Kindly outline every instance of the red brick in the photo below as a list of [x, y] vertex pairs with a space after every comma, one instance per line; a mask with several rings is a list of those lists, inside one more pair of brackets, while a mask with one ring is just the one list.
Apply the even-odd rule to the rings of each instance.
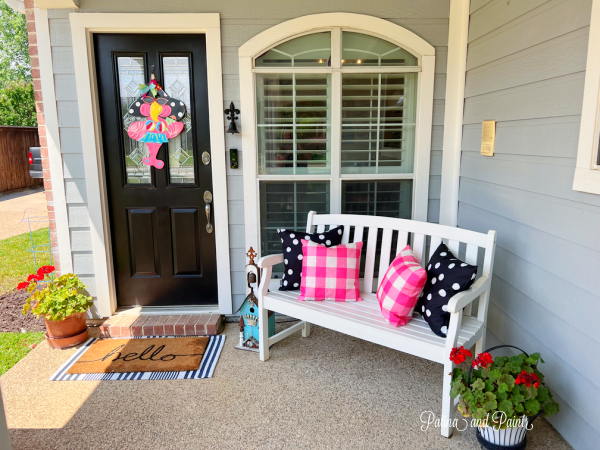
[[50, 180], [51, 176], [50, 170], [46, 169], [47, 170], [43, 170], [43, 177]]
[[55, 231], [51, 231], [50, 234], [50, 239], [52, 243], [58, 242], [57, 241], [57, 232]]
[[206, 325], [206, 335], [215, 335], [219, 334], [222, 330], [223, 326], [222, 321], [222, 316], [219, 314], [214, 314], [210, 316], [210, 317]]
[[144, 324], [142, 328], [142, 332], [143, 336], [150, 336], [154, 334], [153, 326], [159, 316], [148, 316], [147, 320]]
[[30, 58], [30, 63], [32, 68], [39, 68], [39, 58], [36, 56]]
[[142, 328], [144, 324], [148, 319], [151, 316], [139, 316], [135, 322], [131, 325], [131, 335], [134, 336], [142, 336]]
[[37, 118], [38, 125], [45, 125], [45, 118], [44, 114], [40, 114], [38, 113], [36, 118]]
[[[38, 54], [38, 48], [36, 44], [31, 45], [31, 43], [30, 42], [29, 49], [29, 55], [32, 56], [37, 56]], [[35, 80], [34, 81], [34, 89], [41, 89], [41, 84], [39, 85], [40, 87], [38, 88], [36, 87]]]
[[140, 316], [134, 315], [126, 315], [124, 321], [119, 323], [119, 335], [122, 337], [128, 337], [132, 336], [131, 328], [132, 326], [138, 318]]
[[24, 5], [26, 9], [33, 9], [35, 7], [34, 0], [24, 0]]
[[210, 317], [210, 315], [208, 314], [204, 314], [199, 316], [199, 320], [196, 322], [195, 327], [195, 335], [201, 336], [205, 336], [206, 334], [206, 330], [205, 326], [208, 321]]
[[29, 21], [35, 21], [35, 17], [34, 10], [32, 9], [26, 9], [25, 14], [26, 20]]
[[180, 335], [185, 335], [185, 324], [194, 316], [188, 315], [184, 315], [179, 317], [179, 319], [175, 326], [174, 330], [174, 334], [179, 336]]
[[122, 320], [122, 316], [117, 315], [110, 317], [103, 325], [107, 329], [107, 333], [106, 336], [109, 337], [115, 337], [117, 334], [117, 332], [119, 324]]
[[[48, 148], [45, 146], [41, 146], [41, 151], [40, 151], [42, 158], [48, 158]], [[40, 137], [40, 145], [41, 143], [42, 137], [41, 139]], [[47, 138], [43, 138], [44, 140]]]
[[39, 125], [38, 128], [38, 135], [41, 136], [39, 137], [46, 136], [46, 127], [43, 125]]
[[191, 336], [195, 335], [195, 325], [198, 320], [199, 320], [200, 316], [194, 315], [186, 322], [184, 329], [184, 334], [187, 336]]
[[[34, 96], [35, 100], [40, 102], [43, 101], [42, 91], [34, 91]], [[38, 59], [36, 58], [31, 58], [34, 59]]]
[[161, 336], [165, 335], [164, 325], [167, 320], [169, 319], [169, 316], [164, 315], [166, 316], [158, 316], [157, 321], [155, 322], [153, 327], [154, 335]]
[[47, 211], [50, 212], [55, 210], [54, 205], [52, 204], [47, 204]]
[[28, 33], [29, 32], [34, 32], [36, 31], [35, 26], [35, 22], [29, 22], [29, 20], [26, 24]]
[[30, 46], [33, 45], [37, 45], [37, 34], [35, 33], [29, 33], [28, 36], [28, 42]]
[[44, 189], [49, 190], [53, 189], [52, 188], [52, 185], [51, 180], [48, 179], [44, 179], [43, 181]]
[[44, 169], [48, 169], [50, 168], [49, 159], [47, 158], [42, 158], [42, 168]]
[[168, 316], [168, 318], [164, 325], [164, 334], [170, 336], [175, 335], [175, 325], [179, 320], [181, 316], [176, 315], [174, 316]]
[[[43, 102], [39, 101], [35, 102], [36, 107], [36, 111], [39, 113], [43, 113], [44, 109], [43, 106]], [[35, 70], [40, 71], [37, 69], [32, 69], [32, 73]]]
[[48, 201], [52, 201], [53, 200], [52, 191], [45, 191], [46, 200]]

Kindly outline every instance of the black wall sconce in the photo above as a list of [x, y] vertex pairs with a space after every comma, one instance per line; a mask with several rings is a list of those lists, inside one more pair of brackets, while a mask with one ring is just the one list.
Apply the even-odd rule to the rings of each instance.
[[238, 134], [239, 132], [235, 123], [235, 120], [240, 118], [236, 114], [240, 114], [240, 110], [235, 108], [235, 106], [233, 102], [231, 102], [229, 108], [224, 110], [224, 112], [227, 116], [226, 118], [231, 121], [230, 122], [229, 127], [226, 133], [234, 134]]

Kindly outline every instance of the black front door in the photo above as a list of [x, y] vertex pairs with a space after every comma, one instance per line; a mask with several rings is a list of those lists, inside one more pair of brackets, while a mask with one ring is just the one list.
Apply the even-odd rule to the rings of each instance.
[[[101, 118], [104, 159], [118, 305], [125, 306], [217, 305], [218, 301], [214, 227], [207, 227], [207, 211], [213, 224], [213, 203], [206, 212], [205, 196], [212, 194], [207, 80], [206, 40], [204, 35], [133, 35], [97, 34], [94, 38]], [[155, 159], [165, 162], [161, 169], [144, 164], [144, 158], [150, 156], [147, 144], [130, 138], [126, 130], [130, 124], [144, 118], [131, 116], [129, 107], [139, 96], [139, 84], [148, 84], [152, 72], [169, 97], [186, 103], [187, 114], [182, 118], [185, 127], [179, 135], [162, 144]]]

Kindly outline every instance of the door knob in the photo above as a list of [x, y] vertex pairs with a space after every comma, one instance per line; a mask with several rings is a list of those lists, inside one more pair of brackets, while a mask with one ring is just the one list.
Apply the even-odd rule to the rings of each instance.
[[211, 192], [207, 191], [205, 191], [204, 195], [205, 207], [205, 211], [207, 219], [207, 222], [206, 229], [208, 233], [212, 233], [213, 229], [210, 218], [211, 214], [211, 207], [210, 205], [212, 201], [212, 196]]

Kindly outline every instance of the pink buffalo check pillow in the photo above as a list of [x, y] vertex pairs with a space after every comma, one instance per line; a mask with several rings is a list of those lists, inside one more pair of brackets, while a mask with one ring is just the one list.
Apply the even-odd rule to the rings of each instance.
[[383, 315], [390, 324], [397, 326], [405, 326], [411, 317], [415, 306], [427, 280], [427, 273], [425, 269], [420, 266], [413, 253], [410, 246], [407, 245], [393, 261], [385, 274], [383, 279], [377, 291], [377, 296]]
[[299, 300], [311, 300], [315, 301], [328, 300], [344, 302], [349, 301], [361, 301], [359, 279], [360, 259], [363, 243], [359, 242], [351, 244], [329, 247], [310, 241], [302, 240], [303, 261], [302, 270], [302, 275]]

